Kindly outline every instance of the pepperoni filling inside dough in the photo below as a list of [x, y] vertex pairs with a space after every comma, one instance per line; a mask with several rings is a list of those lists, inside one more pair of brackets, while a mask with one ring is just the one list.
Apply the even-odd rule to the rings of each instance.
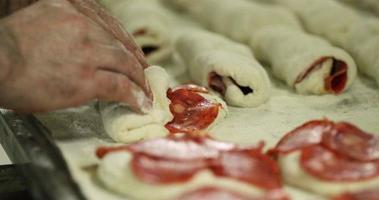
[[122, 147], [101, 148], [98, 149], [97, 154], [100, 157], [113, 151], [128, 151], [134, 154], [131, 164], [134, 173], [141, 181], [152, 184], [165, 184], [185, 182], [194, 176], [199, 170], [208, 170], [212, 172], [217, 176], [231, 178], [252, 184], [263, 189], [270, 190], [280, 189], [282, 185], [280, 178], [279, 169], [276, 163], [270, 158], [262, 153], [262, 145], [242, 148], [234, 146], [233, 144], [219, 142], [206, 138], [174, 138], [172, 137], [146, 141]]
[[346, 63], [340, 60], [334, 58], [328, 57], [322, 57], [314, 63], [303, 73], [299, 75], [295, 81], [295, 85], [301, 82], [305, 79], [314, 71], [320, 68], [324, 62], [325, 62], [329, 59], [333, 60], [332, 68], [329, 75], [324, 80], [325, 90], [330, 93], [337, 94], [341, 93], [344, 89], [346, 85], [348, 76], [347, 75], [348, 67]]
[[170, 110], [174, 117], [173, 120], [166, 124], [165, 127], [172, 133], [186, 133], [190, 134], [195, 133], [207, 128], [211, 124], [212, 124], [217, 117], [222, 104], [218, 103], [212, 102], [198, 93], [207, 93], [207, 90], [204, 88], [190, 85], [188, 86], [180, 87], [168, 90], [167, 95], [171, 102], [170, 105]]
[[[227, 87], [223, 80], [223, 77], [214, 72], [211, 72], [209, 75], [208, 81], [209, 83], [209, 87], [216, 91], [222, 95], [224, 96], [226, 92]], [[232, 83], [238, 87], [244, 95], [247, 95], [254, 92], [255, 91], [251, 88], [246, 86], [242, 86], [237, 83], [233, 78], [229, 77], [227, 77], [231, 79]]]
[[378, 189], [363, 191], [355, 193], [349, 193], [343, 194], [337, 197], [333, 198], [333, 200], [378, 200], [379, 198], [379, 187]]
[[301, 155], [300, 164], [305, 171], [318, 178], [330, 181], [359, 181], [379, 176], [379, 141], [378, 137], [367, 133], [348, 123], [343, 122], [339, 123], [335, 123], [327, 120], [317, 120], [306, 123], [288, 134], [287, 133], [274, 149], [269, 152], [271, 155], [276, 156], [282, 153], [286, 154], [298, 150], [302, 151]]

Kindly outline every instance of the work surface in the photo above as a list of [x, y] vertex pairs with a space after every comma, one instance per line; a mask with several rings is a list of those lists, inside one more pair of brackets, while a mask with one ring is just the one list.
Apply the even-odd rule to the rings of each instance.
[[[293, 91], [271, 77], [273, 88], [271, 99], [266, 103], [256, 108], [237, 108], [229, 107], [230, 112], [226, 119], [214, 127], [210, 132], [213, 137], [220, 140], [234, 142], [245, 145], [257, 143], [262, 140], [266, 142], [266, 148], [272, 147], [279, 139], [283, 135], [294, 128], [309, 120], [327, 117], [332, 120], [352, 122], [364, 130], [373, 133], [379, 134], [379, 90], [375, 84], [363, 77], [358, 78], [352, 88], [347, 92], [338, 96], [329, 95], [321, 96], [307, 96], [295, 94]], [[99, 162], [94, 153], [98, 146], [115, 144], [104, 132], [101, 120], [95, 108], [95, 103], [78, 108], [65, 110], [37, 116], [51, 131], [69, 166], [74, 179], [78, 182], [85, 196], [89, 199], [124, 199], [119, 196], [111, 193], [101, 187], [94, 174], [95, 165]], [[324, 198], [315, 196], [288, 186], [286, 188], [294, 200], [315, 200]], [[165, 68], [174, 77], [173, 82], [187, 82], [183, 68], [171, 66]]]

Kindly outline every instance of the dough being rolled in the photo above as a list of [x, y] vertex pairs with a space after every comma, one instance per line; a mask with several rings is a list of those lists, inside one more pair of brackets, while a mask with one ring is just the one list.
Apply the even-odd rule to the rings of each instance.
[[[145, 70], [145, 75], [153, 94], [153, 106], [151, 111], [146, 114], [135, 113], [126, 106], [119, 103], [107, 103], [103, 102], [99, 103], [99, 108], [105, 130], [114, 141], [119, 142], [127, 143], [146, 139], [150, 139], [168, 136], [169, 131], [165, 126], [167, 123], [172, 121], [174, 117], [170, 109], [171, 100], [167, 97], [167, 92], [170, 87], [169, 76], [163, 68], [156, 66], [151, 66]], [[199, 93], [199, 94], [209, 102], [218, 106], [218, 112], [213, 121], [208, 120], [210, 124], [207, 126], [198, 130], [209, 130], [212, 126], [216, 124], [226, 116], [227, 112], [227, 107], [224, 101], [218, 97], [209, 93]], [[197, 115], [195, 116], [201, 119], [191, 119], [191, 113], [188, 113], [187, 118], [183, 123], [184, 125], [195, 126], [197, 122], [205, 122], [200, 118], [203, 116]], [[207, 108], [206, 105], [201, 104], [196, 107], [188, 107], [195, 109]], [[191, 101], [190, 97], [184, 96], [179, 96], [179, 100], [186, 100]], [[184, 107], [177, 106], [179, 110]], [[190, 95], [188, 92], [186, 94]], [[174, 104], [175, 109], [176, 104]], [[182, 127], [186, 128], [187, 126]]]
[[179, 10], [183, 10], [211, 30], [224, 35], [236, 41], [244, 43], [248, 43], [249, 40], [252, 34], [264, 27], [274, 25], [283, 25], [291, 27], [295, 29], [301, 29], [301, 25], [295, 16], [284, 7], [273, 5], [266, 5], [249, 2], [245, 0], [166, 0], [162, 0], [166, 3]]
[[346, 42], [343, 47], [348, 50], [352, 55], [354, 57], [361, 72], [366, 75], [373, 78], [379, 85], [379, 20], [375, 18], [363, 20], [352, 25], [349, 31]]
[[172, 52], [171, 34], [170, 30], [175, 19], [168, 10], [167, 10], [156, 1], [148, 0], [99, 0], [110, 12], [113, 15], [118, 19], [128, 32], [130, 32], [134, 37], [137, 43], [141, 48], [145, 54], [149, 63], [154, 64], [167, 59], [171, 56]]
[[266, 62], [270, 64], [273, 72], [276, 77], [287, 83], [287, 85], [294, 88], [298, 93], [307, 94], [323, 94], [328, 93], [337, 94], [342, 92], [351, 86], [356, 76], [356, 66], [352, 58], [343, 50], [333, 46], [323, 39], [305, 33], [297, 30], [282, 26], [270, 26], [259, 31], [251, 37], [250, 45], [258, 59]]
[[186, 65], [191, 77], [196, 83], [210, 88], [222, 95], [229, 105], [244, 107], [252, 107], [257, 106], [265, 102], [270, 95], [270, 82], [267, 73], [260, 64], [256, 61], [248, 47], [234, 42], [222, 36], [202, 30], [193, 30], [181, 33], [175, 44], [175, 48]]
[[105, 130], [114, 141], [121, 142], [130, 142], [147, 139], [163, 137], [170, 133], [164, 126], [167, 122], [171, 121], [173, 117], [169, 109], [169, 101], [165, 94], [170, 87], [169, 82], [169, 78], [165, 70], [157, 66], [151, 66], [145, 70], [146, 78], [151, 88], [154, 100], [153, 103], [153, 109], [147, 114], [143, 114], [135, 113], [126, 106], [119, 103], [108, 103], [102, 102], [99, 104], [99, 108]]

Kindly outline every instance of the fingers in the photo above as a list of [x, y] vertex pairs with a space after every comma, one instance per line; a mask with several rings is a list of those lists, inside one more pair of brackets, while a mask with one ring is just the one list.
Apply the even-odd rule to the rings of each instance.
[[148, 67], [146, 60], [142, 51], [138, 46], [130, 35], [123, 29], [121, 25], [117, 20], [107, 13], [107, 11], [100, 6], [95, 0], [69, 0], [80, 12], [88, 17], [100, 26], [111, 35], [121, 42], [124, 46], [127, 49], [134, 55], [140, 64], [144, 68]]
[[116, 73], [110, 71], [102, 70], [97, 70], [95, 76], [95, 80], [94, 89], [96, 92], [96, 96], [99, 100], [110, 101], [114, 101], [125, 102], [129, 106], [135, 111], [145, 113], [150, 110], [152, 105], [151, 101], [145, 94], [143, 90], [132, 81], [122, 74]]
[[118, 43], [111, 45], [106, 45], [97, 43], [88, 53], [90, 58], [90, 64], [98, 69], [102, 69], [119, 73], [124, 75], [128, 77], [131, 81], [135, 82], [138, 86], [142, 88], [147, 95], [150, 96], [150, 90], [145, 79], [144, 68], [140, 64], [136, 58], [121, 45]]

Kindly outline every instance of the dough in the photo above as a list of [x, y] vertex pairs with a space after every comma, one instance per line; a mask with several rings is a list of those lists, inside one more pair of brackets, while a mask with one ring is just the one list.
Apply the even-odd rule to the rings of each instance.
[[360, 191], [364, 190], [368, 188], [375, 188], [379, 186], [379, 177], [363, 181], [348, 183], [350, 182], [338, 182], [324, 181], [312, 176], [308, 174], [301, 168], [299, 159], [300, 159], [300, 151], [295, 151], [285, 155], [279, 155], [279, 164], [281, 168], [283, 178], [285, 182], [297, 187], [316, 193], [328, 196], [333, 196], [338, 195], [344, 192], [349, 192]]
[[133, 173], [130, 167], [130, 162], [132, 157], [130, 153], [126, 152], [109, 153], [100, 163], [97, 173], [97, 175], [100, 180], [108, 189], [120, 194], [142, 200], [165, 200], [174, 199], [187, 192], [192, 191], [207, 186], [216, 186], [222, 188], [231, 189], [239, 193], [254, 196], [260, 196], [264, 194], [264, 190], [257, 188], [246, 183], [229, 178], [219, 177], [214, 176], [212, 172], [207, 170], [200, 171], [191, 179], [186, 183], [182, 183], [162, 185], [154, 185], [145, 183], [139, 180]]
[[185, 10], [190, 15], [209, 29], [216, 32], [224, 35], [236, 41], [244, 43], [248, 43], [249, 40], [252, 34], [264, 27], [272, 25], [285, 25], [297, 29], [301, 29], [301, 25], [295, 16], [285, 8], [274, 5], [263, 5], [243, 0], [232, 0], [234, 1], [226, 0], [163, 0], [168, 4], [178, 9]]
[[299, 1], [295, 0], [285, 0], [287, 1], [276, 0], [277, 3], [284, 5], [293, 10], [299, 17], [303, 21], [305, 26], [309, 32], [325, 37], [334, 44], [343, 48], [351, 54], [357, 63], [358, 69], [363, 73], [375, 79], [379, 84], [379, 60], [377, 54], [379, 47], [379, 20], [377, 19], [362, 15], [357, 11], [339, 2], [331, 0], [319, 0], [315, 1], [311, 0], [303, 0]]
[[[202, 30], [193, 30], [184, 32], [180, 35], [175, 43], [175, 50], [177, 51], [187, 67], [191, 78], [198, 84], [209, 87], [220, 93], [229, 105], [244, 107], [252, 107], [257, 106], [265, 102], [270, 97], [270, 82], [266, 72], [253, 56], [251, 51], [245, 46], [234, 42], [222, 36]], [[214, 88], [210, 83], [210, 76], [215, 73], [221, 80], [225, 91], [220, 91]]]
[[173, 117], [169, 109], [169, 101], [166, 96], [166, 92], [170, 87], [168, 74], [161, 68], [157, 66], [152, 66], [144, 70], [145, 72], [146, 78], [151, 88], [154, 100], [153, 103], [153, 109], [147, 114], [139, 114], [134, 112], [127, 107], [119, 103], [109, 103], [101, 102], [99, 107], [105, 130], [110, 136], [114, 140], [118, 142], [131, 142], [140, 140], [167, 136], [168, 132], [163, 125], [172, 120]]
[[[258, 59], [270, 64], [274, 75], [279, 79], [287, 83], [287, 85], [295, 89], [298, 93], [307, 94], [323, 94], [331, 92], [326, 90], [325, 79], [330, 76], [332, 69], [333, 59], [343, 62], [347, 65], [347, 82], [342, 90], [345, 90], [349, 88], [355, 80], [357, 71], [356, 66], [352, 58], [343, 50], [331, 45], [325, 40], [321, 38], [307, 34], [301, 31], [282, 26], [270, 26], [259, 31], [251, 37], [250, 45]], [[297, 84], [295, 83], [297, 78], [308, 70], [316, 62], [325, 57], [328, 57], [319, 69], [311, 72], [310, 75], [301, 82]]]
[[[167, 136], [170, 132], [163, 126], [172, 120], [173, 116], [169, 110], [170, 100], [166, 97], [167, 91], [170, 87], [170, 78], [163, 68], [156, 66], [151, 66], [145, 70], [145, 75], [152, 91], [154, 100], [152, 110], [147, 114], [143, 114], [135, 113], [126, 106], [119, 103], [109, 103], [103, 102], [99, 103], [99, 108], [105, 130], [109, 134], [111, 138], [117, 142], [127, 143], [140, 140], [158, 138]], [[221, 107], [216, 118], [206, 129], [207, 131], [213, 126], [223, 119], [224, 119], [228, 111], [226, 103], [218, 97], [209, 93], [199, 93], [204, 97], [212, 102], [220, 103]]]
[[379, 58], [378, 54], [379, 50], [379, 20], [375, 18], [368, 19], [360, 21], [352, 25], [349, 31], [346, 42], [344, 46], [352, 55], [355, 59], [358, 65], [360, 72], [374, 79], [379, 85]]
[[378, 16], [379, 16], [379, 1], [377, 0], [339, 0], [339, 1], [347, 3], [353, 6], [355, 7], [353, 8], [358, 8], [363, 10], [365, 11], [369, 11]]
[[353, 9], [334, 0], [276, 0], [276, 3], [283, 5], [292, 10], [300, 19], [305, 27], [309, 32], [323, 37], [327, 39], [335, 45], [341, 46], [345, 43], [347, 39], [347, 35], [350, 25], [355, 22], [360, 20], [360, 16]]
[[167, 10], [156, 1], [148, 0], [99, 0], [110, 12], [113, 15], [118, 19], [126, 29], [129, 32], [133, 35], [138, 45], [141, 47], [145, 54], [149, 63], [154, 64], [167, 59], [171, 56], [172, 52], [171, 34], [170, 31], [175, 19], [168, 10]]

